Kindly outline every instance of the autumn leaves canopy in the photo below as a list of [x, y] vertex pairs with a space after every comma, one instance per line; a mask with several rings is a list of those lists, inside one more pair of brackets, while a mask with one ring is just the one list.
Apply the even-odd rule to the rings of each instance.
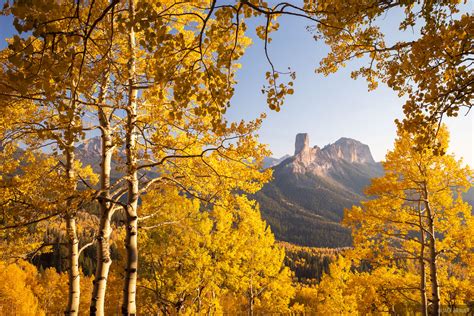
[[[264, 89], [270, 109], [279, 111], [286, 96], [292, 94], [295, 74], [279, 72], [269, 53], [270, 33], [278, 29], [277, 17], [285, 14], [307, 19], [332, 50], [317, 69], [328, 75], [353, 58], [369, 56], [369, 65], [353, 73], [367, 78], [372, 89], [379, 79], [408, 99], [405, 105], [406, 121], [399, 123], [400, 139], [413, 139], [417, 146], [427, 148], [422, 157], [434, 157], [442, 152], [428, 152], [433, 148], [444, 149], [443, 132], [436, 137], [436, 122], [445, 115], [456, 116], [462, 108], [471, 108], [473, 83], [472, 50], [473, 16], [459, 11], [457, 1], [427, 2], [419, 5], [412, 1], [304, 1], [301, 7], [288, 3], [271, 6], [261, 1], [160, 1], [130, 0], [62, 1], [7, 1], [1, 13], [13, 17], [17, 34], [8, 40], [8, 47], [0, 52], [1, 210], [1, 260], [16, 258], [30, 259], [50, 249], [50, 241], [43, 237], [54, 228], [67, 249], [69, 295], [66, 313], [74, 316], [85, 303], [93, 315], [105, 313], [106, 300], [108, 281], [120, 275], [124, 278], [121, 308], [122, 314], [181, 312], [218, 312], [226, 293], [234, 293], [250, 313], [269, 302], [270, 293], [277, 293], [266, 311], [287, 308], [292, 291], [287, 270], [282, 267], [283, 253], [274, 243], [273, 237], [258, 215], [258, 207], [245, 195], [257, 192], [270, 177], [270, 171], [261, 171], [262, 159], [270, 153], [257, 141], [256, 134], [264, 116], [249, 122], [227, 122], [224, 116], [234, 92], [238, 62], [251, 42], [245, 21], [254, 17], [264, 17], [265, 22], [257, 27], [256, 34], [265, 44], [264, 58], [268, 61], [267, 84]], [[376, 24], [378, 18], [393, 8], [404, 11], [400, 29], [420, 26], [419, 38], [389, 44]], [[423, 251], [410, 244], [410, 251], [432, 268], [437, 259], [432, 227], [439, 217], [419, 215], [418, 232], [431, 231], [418, 243], [429, 250]], [[88, 303], [81, 299], [81, 277], [80, 256], [90, 244], [96, 249], [95, 275]], [[100, 135], [101, 150], [95, 168], [83, 166], [77, 157], [77, 149], [85, 139]], [[458, 206], [468, 213], [467, 208], [461, 201], [455, 202], [446, 191], [439, 202], [448, 221], [457, 223], [460, 235], [464, 224], [450, 207]], [[451, 158], [439, 158], [447, 170], [456, 170], [456, 182], [465, 175]], [[414, 216], [401, 201], [391, 201], [401, 217]], [[451, 174], [432, 174], [423, 178], [427, 185]], [[401, 155], [414, 149], [399, 143], [394, 151]], [[111, 264], [115, 259], [125, 268], [119, 272]], [[362, 209], [355, 209], [349, 219], [355, 221]], [[137, 292], [145, 303], [137, 308]], [[403, 190], [392, 173], [392, 184]], [[144, 280], [136, 279], [140, 270]], [[363, 206], [370, 210], [372, 201]], [[377, 191], [377, 181], [371, 190]]]

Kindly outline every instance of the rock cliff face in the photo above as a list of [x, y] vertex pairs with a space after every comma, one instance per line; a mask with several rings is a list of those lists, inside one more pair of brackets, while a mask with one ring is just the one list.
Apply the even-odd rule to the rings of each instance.
[[348, 138], [341, 138], [333, 144], [328, 145], [324, 147], [322, 151], [326, 153], [330, 157], [333, 159], [339, 158], [347, 161], [353, 163], [375, 163], [371, 153], [368, 145], [363, 144], [356, 140]]
[[342, 138], [333, 143], [321, 148], [317, 146], [311, 147], [308, 134], [302, 133], [296, 135], [295, 144], [295, 154], [272, 167], [274, 179], [263, 188], [256, 196], [261, 206], [262, 215], [272, 227], [275, 234], [278, 239], [306, 246], [332, 247], [349, 246], [351, 242], [349, 231], [340, 225], [343, 214], [344, 208], [348, 208], [364, 199], [363, 189], [370, 183], [370, 179], [382, 175], [383, 171], [381, 165], [374, 161], [368, 146], [350, 138]]
[[300, 154], [300, 153], [308, 150], [309, 148], [309, 137], [307, 133], [300, 133], [296, 135], [295, 144], [295, 151], [294, 155], [296, 155]]
[[334, 143], [324, 146], [322, 149], [317, 146], [309, 147], [309, 138], [308, 134], [297, 134], [295, 144], [295, 154], [289, 167], [292, 168], [294, 173], [303, 173], [310, 172], [316, 174], [324, 175], [332, 169], [337, 168], [337, 164], [343, 161], [348, 163], [365, 164], [376, 164], [367, 145], [363, 144], [359, 141], [348, 138], [341, 138]]

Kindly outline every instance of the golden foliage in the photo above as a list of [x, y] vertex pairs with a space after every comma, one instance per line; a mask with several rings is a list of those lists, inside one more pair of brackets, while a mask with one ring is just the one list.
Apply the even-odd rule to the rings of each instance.
[[166, 192], [153, 192], [147, 195], [143, 206], [147, 212], [153, 211], [156, 216], [152, 222], [157, 227], [149, 231], [142, 241], [143, 278], [140, 283], [139, 294], [144, 303], [141, 308], [143, 313], [174, 312], [188, 314], [205, 312], [220, 313], [225, 304], [225, 311], [245, 312], [251, 298], [256, 311], [285, 311], [293, 294], [288, 270], [282, 266], [284, 251], [274, 244], [274, 239], [266, 223], [262, 221], [255, 203], [243, 196], [227, 197], [214, 206], [208, 206], [200, 200], [183, 197], [177, 190], [170, 189]]
[[[334, 72], [351, 60], [366, 56], [367, 64], [352, 72], [353, 79], [361, 76], [366, 78], [370, 89], [375, 89], [381, 80], [401, 96], [406, 95], [407, 100], [404, 106], [405, 119], [403, 123], [404, 129], [420, 132], [419, 138], [425, 142], [434, 136], [430, 125], [444, 116], [457, 116], [462, 108], [468, 109], [472, 108], [474, 70], [472, 62], [473, 50], [474, 17], [469, 10], [469, 3], [452, 0], [437, 2], [427, 2], [405, 1], [399, 2], [322, 0], [324, 1], [305, 1], [305, 9], [321, 21], [315, 29], [318, 38], [323, 38], [330, 48], [328, 55], [322, 60], [318, 71], [327, 75]], [[398, 29], [380, 23], [386, 15], [398, 22]], [[396, 35], [396, 40], [391, 39]]]
[[[14, 263], [8, 263], [4, 261], [0, 261], [0, 275], [3, 281], [0, 286], [0, 313], [3, 315], [17, 315], [22, 316], [35, 315], [58, 315], [63, 314], [66, 308], [67, 296], [67, 274], [59, 274], [53, 269], [49, 268], [40, 272], [31, 264], [25, 261], [20, 260]], [[81, 280], [81, 286], [83, 302], [87, 302], [91, 294], [91, 278], [83, 276]]]

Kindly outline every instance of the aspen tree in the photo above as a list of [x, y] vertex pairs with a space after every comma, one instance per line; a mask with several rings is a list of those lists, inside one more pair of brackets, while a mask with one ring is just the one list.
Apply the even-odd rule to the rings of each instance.
[[[438, 134], [436, 140], [436, 148], [428, 147], [420, 150], [416, 142], [416, 135], [400, 129], [394, 150], [389, 152], [384, 163], [385, 176], [373, 180], [366, 193], [375, 198], [362, 203], [362, 207], [356, 206], [346, 213], [345, 222], [353, 228], [354, 243], [360, 254], [360, 258], [364, 258], [375, 265], [397, 266], [410, 261], [418, 264], [421, 270], [417, 273], [420, 279], [418, 289], [421, 294], [423, 310], [431, 315], [440, 314], [441, 297], [440, 274], [448, 263], [452, 264], [456, 262], [461, 267], [469, 263], [460, 259], [467, 258], [472, 238], [468, 232], [471, 228], [472, 217], [469, 205], [461, 199], [460, 194], [471, 186], [472, 170], [464, 166], [450, 154], [439, 155], [438, 150], [447, 151], [449, 138], [447, 129], [443, 125]], [[429, 300], [432, 304], [426, 308], [425, 295], [425, 284], [429, 289]], [[428, 279], [423, 270], [426, 262]]]

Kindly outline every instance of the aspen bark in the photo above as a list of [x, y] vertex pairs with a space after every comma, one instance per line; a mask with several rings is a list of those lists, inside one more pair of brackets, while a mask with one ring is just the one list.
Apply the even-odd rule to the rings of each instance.
[[440, 294], [437, 271], [437, 252], [436, 248], [435, 227], [435, 215], [432, 210], [429, 201], [429, 196], [428, 191], [425, 184], [424, 192], [425, 198], [424, 202], [427, 215], [427, 221], [429, 234], [428, 238], [429, 254], [430, 259], [429, 262], [430, 270], [431, 292], [431, 300], [432, 302], [429, 315], [440, 315]]
[[104, 315], [104, 310], [106, 287], [110, 266], [112, 262], [110, 254], [110, 236], [111, 232], [110, 221], [110, 216], [101, 217], [99, 232], [97, 239], [97, 265], [95, 275], [93, 290], [90, 309], [90, 315]]
[[428, 314], [427, 294], [426, 291], [426, 278], [425, 255], [425, 235], [421, 211], [419, 210], [418, 216], [419, 214], [420, 236], [420, 241], [421, 245], [420, 252], [420, 257], [419, 261], [420, 267], [420, 291], [422, 307], [422, 315], [427, 316]]
[[436, 243], [434, 235], [435, 234], [434, 223], [432, 219], [428, 220], [430, 228], [429, 244], [430, 264], [431, 293], [432, 306], [430, 314], [433, 315], [440, 315], [440, 293], [437, 272], [437, 256]]
[[125, 271], [124, 293], [122, 305], [122, 315], [136, 315], [136, 286], [137, 280], [138, 258], [137, 231], [137, 222], [136, 203], [132, 203], [136, 205], [129, 205], [127, 209], [127, 218], [126, 237], [125, 244], [126, 242], [127, 259]]
[[[107, 280], [112, 261], [110, 251], [111, 219], [113, 206], [110, 200], [111, 165], [114, 148], [112, 132], [107, 110], [99, 106], [98, 110], [99, 114], [99, 120], [101, 128], [101, 153], [100, 188], [101, 192], [98, 199], [100, 214], [100, 223], [97, 241], [97, 264], [93, 288], [90, 310], [90, 315], [104, 315], [104, 309]], [[99, 99], [99, 104], [101, 104], [105, 98], [108, 82], [108, 74], [105, 74], [104, 80], [101, 86], [101, 91]]]
[[[125, 245], [127, 254], [123, 294], [122, 311], [122, 315], [136, 315], [136, 291], [138, 260], [138, 246], [137, 242], [138, 232], [138, 217], [137, 212], [139, 193], [139, 186], [137, 166], [137, 132], [136, 128], [138, 111], [137, 110], [137, 103], [138, 91], [135, 86], [136, 60], [135, 50], [136, 46], [135, 32], [133, 23], [131, 23], [129, 34], [129, 42], [130, 58], [128, 64], [129, 85], [127, 115], [126, 146], [128, 187], [127, 198], [126, 216], [127, 216]], [[134, 4], [134, 0], [129, 0], [129, 19], [133, 21], [135, 11]]]
[[[79, 262], [79, 241], [77, 237], [77, 231], [76, 222], [72, 210], [70, 209], [72, 205], [69, 199], [66, 206], [67, 207], [65, 219], [66, 220], [67, 236], [68, 240], [67, 244], [68, 248], [68, 283], [69, 283], [67, 308], [64, 315], [78, 315], [80, 299], [80, 285]], [[66, 173], [67, 181], [74, 181], [75, 176], [74, 171], [74, 159], [75, 161], [74, 148], [72, 142], [70, 142], [65, 150], [66, 156]], [[75, 183], [73, 188], [75, 190]]]
[[250, 282], [249, 295], [248, 310], [248, 314], [249, 316], [253, 316], [254, 314], [254, 298], [255, 300], [254, 293], [252, 279], [252, 277], [251, 276]]
[[254, 300], [253, 296], [249, 298], [249, 316], [253, 316], [254, 314]]
[[78, 247], [79, 241], [77, 237], [77, 234], [75, 218], [67, 214], [66, 223], [68, 239], [68, 258], [69, 262], [68, 267], [68, 271], [69, 291], [67, 309], [65, 312], [66, 315], [78, 315], [80, 299], [80, 285], [79, 262], [79, 251]]

